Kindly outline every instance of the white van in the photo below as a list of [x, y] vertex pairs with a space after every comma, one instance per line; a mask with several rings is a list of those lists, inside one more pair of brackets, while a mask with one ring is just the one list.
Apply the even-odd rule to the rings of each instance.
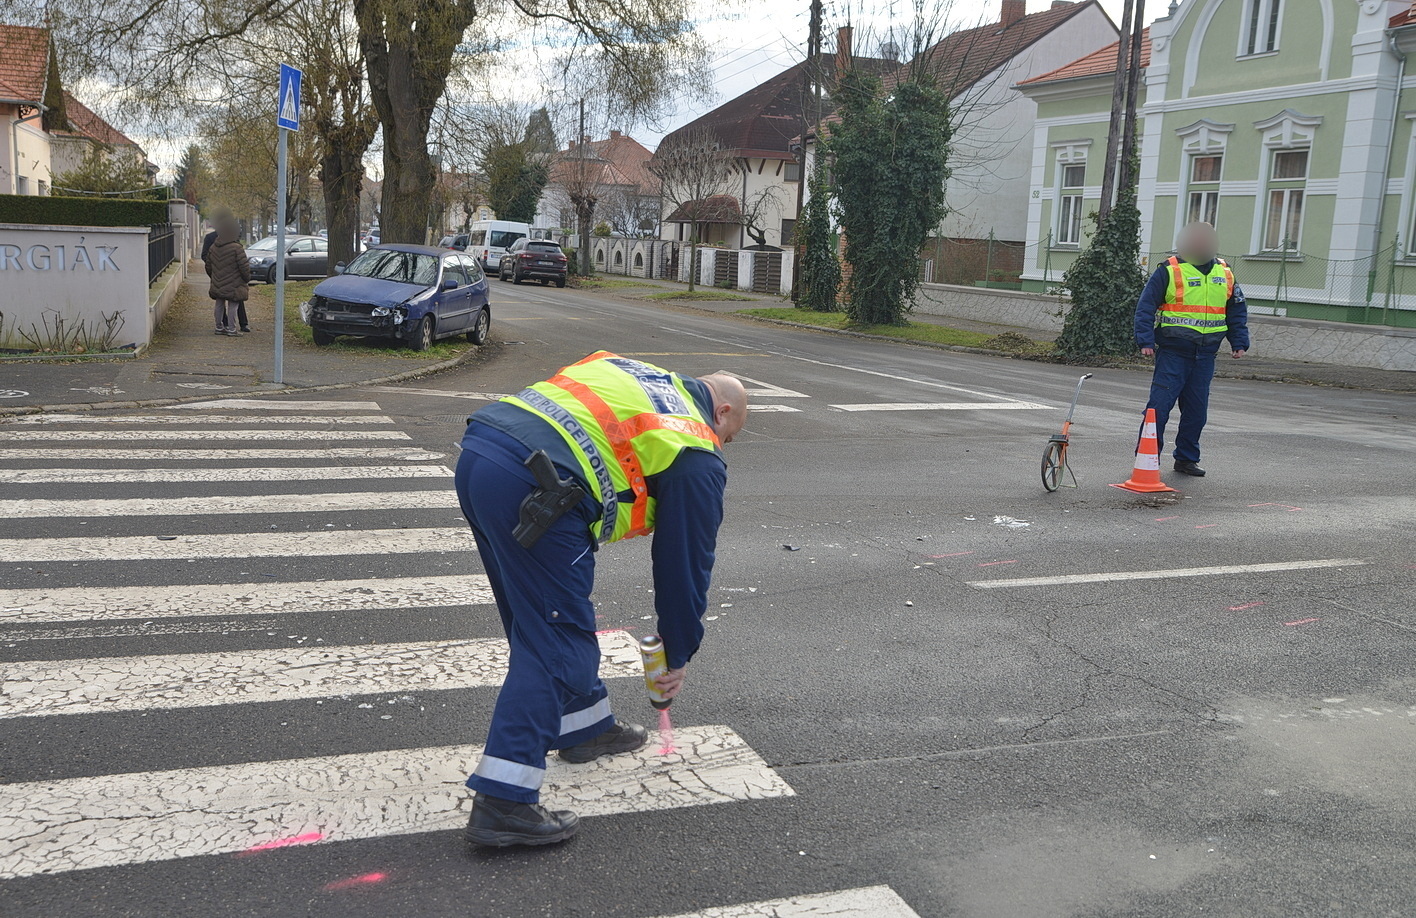
[[530, 236], [530, 224], [498, 220], [477, 221], [471, 224], [465, 251], [480, 260], [485, 271], [494, 271], [498, 269], [501, 257], [512, 244], [519, 239]]

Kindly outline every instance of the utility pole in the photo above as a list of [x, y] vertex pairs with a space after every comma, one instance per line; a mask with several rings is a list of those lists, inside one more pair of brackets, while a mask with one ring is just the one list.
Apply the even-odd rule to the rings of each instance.
[[1125, 0], [1118, 44], [1117, 61], [1113, 85], [1113, 94], [1103, 171], [1101, 194], [1098, 210], [1099, 222], [1104, 221], [1110, 209], [1114, 192], [1118, 149], [1120, 144], [1121, 128], [1129, 62], [1128, 54], [1135, 0]]
[[1118, 167], [1118, 187], [1131, 188], [1136, 180], [1135, 167], [1132, 160], [1135, 152], [1137, 133], [1137, 116], [1141, 50], [1144, 28], [1144, 14], [1145, 0], [1134, 0], [1136, 9], [1131, 38], [1127, 77], [1126, 108], [1124, 123], [1121, 158]]
[[[808, 134], [819, 129], [820, 124], [821, 56], [821, 34], [823, 5], [822, 0], [811, 0], [806, 60], [803, 70], [802, 116], [800, 133], [799, 172], [796, 208], [796, 225], [800, 226], [804, 215], [805, 197], [808, 178], [808, 172], [806, 151]], [[798, 260], [793, 275], [793, 302], [799, 304], [802, 291], [800, 280], [804, 246], [793, 246]], [[822, 138], [818, 136], [816, 140], [818, 157]]]
[[586, 278], [592, 275], [593, 258], [591, 251], [591, 229], [589, 225], [588, 216], [591, 212], [588, 202], [589, 190], [586, 182], [585, 145], [585, 97], [579, 98], [579, 113], [578, 134], [576, 142], [578, 165], [578, 176], [576, 209], [579, 234], [579, 252], [577, 258], [578, 273]]

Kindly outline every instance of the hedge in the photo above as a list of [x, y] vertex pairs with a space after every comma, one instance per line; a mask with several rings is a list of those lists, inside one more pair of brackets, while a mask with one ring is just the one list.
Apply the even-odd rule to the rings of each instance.
[[0, 194], [0, 223], [93, 226], [144, 226], [169, 223], [168, 204], [164, 201], [76, 197]]

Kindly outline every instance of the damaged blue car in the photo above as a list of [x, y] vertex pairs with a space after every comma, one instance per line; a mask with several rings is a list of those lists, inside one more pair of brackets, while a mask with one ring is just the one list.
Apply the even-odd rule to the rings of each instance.
[[340, 335], [392, 339], [416, 350], [426, 350], [438, 339], [464, 334], [472, 344], [484, 344], [489, 334], [491, 318], [487, 278], [475, 258], [458, 252], [418, 245], [388, 244], [370, 247], [347, 264], [336, 265], [336, 276], [317, 284], [310, 299], [300, 307], [302, 318], [311, 328], [316, 345], [329, 345]]

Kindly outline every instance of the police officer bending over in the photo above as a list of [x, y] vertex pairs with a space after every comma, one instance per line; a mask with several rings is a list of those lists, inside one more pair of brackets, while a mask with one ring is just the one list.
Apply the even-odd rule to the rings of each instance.
[[466, 785], [477, 793], [465, 837], [477, 844], [494, 846], [551, 844], [573, 836], [579, 818], [570, 811], [549, 811], [538, 804], [548, 751], [558, 749], [562, 759], [576, 764], [641, 748], [648, 738], [644, 727], [619, 721], [611, 714], [607, 691], [598, 674], [600, 656], [591, 597], [597, 544], [654, 532], [652, 552], [656, 610], [670, 670], [657, 683], [669, 698], [681, 690], [687, 664], [699, 646], [727, 477], [721, 448], [743, 428], [748, 400], [740, 380], [720, 373], [696, 379], [601, 351], [516, 394], [480, 410], [470, 419], [454, 479], [463, 511], [472, 528], [511, 648], [509, 668], [494, 710], [484, 754]]
[[1215, 358], [1223, 340], [1228, 338], [1234, 359], [1242, 357], [1250, 346], [1246, 301], [1230, 267], [1217, 256], [1218, 242], [1213, 225], [1200, 222], [1185, 225], [1177, 242], [1177, 255], [1158, 267], [1144, 289], [1135, 311], [1134, 334], [1143, 355], [1155, 357], [1155, 367], [1148, 406], [1156, 411], [1157, 447], [1163, 451], [1165, 429], [1171, 410], [1178, 404], [1181, 413], [1174, 448], [1175, 471], [1201, 478], [1199, 439], [1207, 419], [1210, 387], [1215, 368]]

